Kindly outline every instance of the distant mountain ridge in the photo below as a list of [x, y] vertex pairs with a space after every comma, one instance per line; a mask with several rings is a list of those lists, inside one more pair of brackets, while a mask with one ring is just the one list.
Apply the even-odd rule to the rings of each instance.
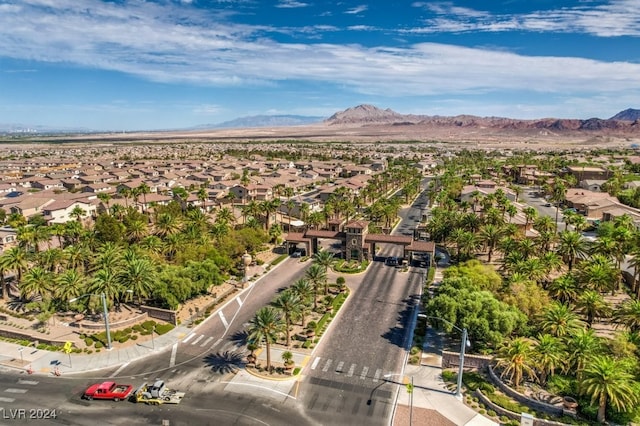
[[381, 109], [371, 105], [363, 104], [336, 113], [323, 122], [329, 125], [391, 125], [395, 126], [412, 125], [427, 127], [489, 128], [496, 129], [512, 130], [537, 129], [555, 132], [572, 131], [635, 132], [640, 132], [640, 110], [628, 109], [617, 114], [609, 119], [592, 118], [584, 120], [580, 119], [563, 119], [549, 118], [529, 120], [507, 118], [503, 117], [482, 117], [470, 115], [446, 116], [436, 116], [405, 114], [400, 114], [390, 109]]
[[322, 121], [324, 117], [296, 115], [258, 115], [254, 116], [250, 116], [242, 117], [216, 124], [206, 124], [195, 127], [201, 129], [210, 128], [244, 128], [267, 127], [282, 127], [302, 125], [317, 123]]

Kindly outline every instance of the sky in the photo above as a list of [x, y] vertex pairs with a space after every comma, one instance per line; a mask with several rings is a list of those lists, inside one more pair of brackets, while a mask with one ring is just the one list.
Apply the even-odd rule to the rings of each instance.
[[174, 129], [217, 123], [244, 116], [289, 114], [328, 117], [338, 111], [364, 103], [402, 113], [451, 116], [462, 114], [530, 119], [541, 118], [608, 118], [627, 108], [640, 108], [640, 0], [489, 0], [415, 1], [393, 0], [360, 1], [342, 0], [0, 0], [0, 123], [8, 123], [110, 131]]

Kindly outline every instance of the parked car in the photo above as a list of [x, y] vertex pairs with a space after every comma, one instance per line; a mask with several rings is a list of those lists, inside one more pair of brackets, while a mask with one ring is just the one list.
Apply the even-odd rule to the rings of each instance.
[[291, 255], [291, 257], [298, 258], [306, 256], [306, 250], [304, 249], [296, 249]]
[[399, 264], [399, 259], [396, 257], [388, 257], [386, 260], [386, 265], [391, 266], [398, 266]]

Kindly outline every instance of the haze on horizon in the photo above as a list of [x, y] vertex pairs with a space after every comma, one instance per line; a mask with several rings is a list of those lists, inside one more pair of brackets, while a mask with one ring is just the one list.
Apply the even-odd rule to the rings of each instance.
[[0, 123], [16, 123], [97, 130], [139, 130], [172, 129], [219, 123], [244, 116], [285, 114], [329, 117], [332, 113], [360, 104], [371, 104], [404, 114], [500, 116], [514, 118], [607, 118], [626, 108], [637, 107], [640, 91], [640, 12], [636, 0], [502, 1], [480, 4], [473, 0], [376, 2], [287, 0], [157, 0], [153, 1], [123, 0], [0, 0]]

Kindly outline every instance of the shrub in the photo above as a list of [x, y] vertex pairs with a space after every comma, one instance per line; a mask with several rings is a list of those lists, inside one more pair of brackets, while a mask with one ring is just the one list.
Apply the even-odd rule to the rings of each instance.
[[420, 362], [420, 356], [418, 355], [414, 355], [409, 358], [409, 360], [410, 364], [414, 365], [418, 365]]
[[125, 343], [127, 340], [128, 342], [129, 336], [124, 335], [126, 336], [122, 336], [118, 339], [116, 340], [120, 343]]
[[443, 381], [448, 382], [456, 382], [457, 374], [450, 370], [443, 370], [442, 373], [442, 377]]
[[85, 345], [88, 346], [92, 346], [94, 342], [94, 340], [90, 337], [86, 337], [84, 340]]
[[147, 320], [142, 323], [142, 328], [148, 331], [151, 331], [156, 324], [156, 322], [152, 320]]
[[136, 340], [138, 339], [138, 335], [133, 335], [132, 334], [131, 339], [135, 341]]
[[413, 346], [410, 350], [410, 355], [415, 355], [421, 352], [421, 349], [419, 347], [415, 346]]
[[494, 411], [492, 410], [488, 410], [490, 411], [487, 411], [487, 415], [491, 417], [494, 417], [498, 414]]
[[103, 343], [100, 341], [96, 341], [95, 344], [95, 348], [99, 350], [100, 349], [104, 347]]
[[156, 333], [159, 335], [163, 335], [175, 328], [174, 327], [173, 324], [167, 323], [163, 324], [161, 324], [157, 326], [156, 327]]

